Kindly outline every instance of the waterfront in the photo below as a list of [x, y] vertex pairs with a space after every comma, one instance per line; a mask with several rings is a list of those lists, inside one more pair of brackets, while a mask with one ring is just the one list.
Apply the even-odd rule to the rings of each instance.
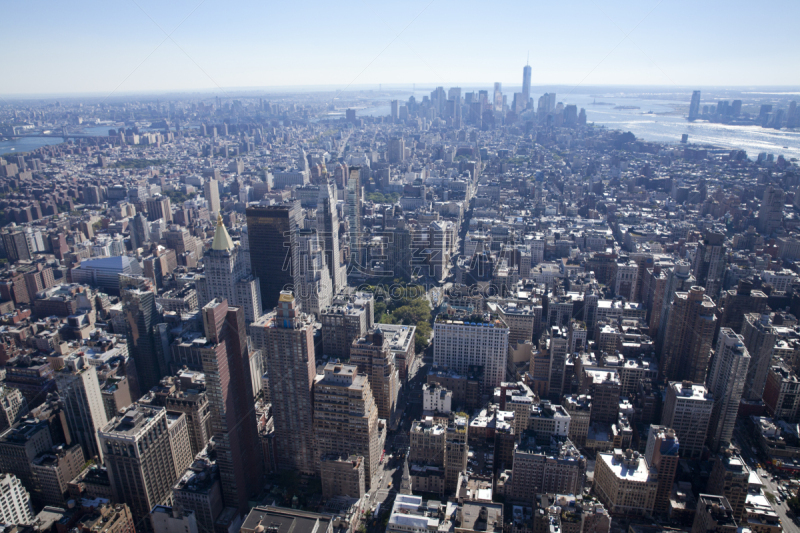
[[15, 154], [19, 154], [32, 151], [42, 146], [58, 144], [63, 142], [63, 138], [31, 137], [26, 138], [19, 138], [11, 140], [6, 140], [0, 141], [0, 155]]
[[[788, 158], [800, 158], [800, 131], [777, 130], [753, 126], [736, 126], [698, 121], [690, 124], [679, 110], [688, 103], [678, 99], [643, 98], [632, 94], [621, 93], [599, 94], [571, 94], [561, 95], [557, 93], [558, 100], [566, 105], [573, 104], [586, 110], [587, 122], [608, 128], [632, 132], [636, 137], [646, 141], [678, 144], [683, 134], [689, 134], [689, 144], [713, 145], [719, 148], [745, 150], [750, 158], [754, 159], [761, 152], [783, 155]], [[390, 113], [390, 105], [373, 106], [357, 111], [359, 116], [384, 116]], [[416, 92], [415, 97], [418, 102], [428, 93]], [[614, 105], [592, 105], [595, 101]], [[639, 109], [614, 109], [621, 106]], [[534, 96], [534, 104], [538, 97]]]
[[[683, 134], [689, 134], [689, 145], [709, 145], [721, 148], [745, 150], [750, 158], [754, 158], [761, 152], [793, 158], [800, 158], [800, 130], [777, 130], [753, 126], [735, 126], [701, 121], [689, 123], [682, 113], [687, 104], [682, 93], [643, 94], [620, 92], [584, 94], [557, 93], [557, 99], [566, 105], [573, 104], [586, 110], [587, 121], [606, 128], [632, 132], [636, 137], [648, 141], [678, 144]], [[12, 140], [0, 141], [0, 155], [28, 152], [42, 146], [62, 143], [62, 138], [25, 138]], [[370, 104], [356, 111], [358, 116], [386, 116], [391, 112], [388, 103], [374, 106], [381, 98], [371, 98]], [[107, 125], [89, 126], [83, 129], [83, 133], [106, 136], [110, 128], [120, 127], [121, 123]], [[419, 103], [430, 92], [418, 91], [413, 93]], [[391, 97], [405, 101], [412, 92], [400, 93]], [[344, 116], [342, 111], [327, 114], [330, 118]], [[605, 105], [594, 105], [600, 101]], [[535, 103], [539, 96], [534, 96]], [[142, 128], [145, 132], [150, 128]]]

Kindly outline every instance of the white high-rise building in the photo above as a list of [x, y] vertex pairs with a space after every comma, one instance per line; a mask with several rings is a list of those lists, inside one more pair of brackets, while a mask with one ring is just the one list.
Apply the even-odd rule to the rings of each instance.
[[713, 448], [726, 447], [731, 441], [740, 402], [744, 389], [750, 360], [750, 356], [744, 343], [744, 338], [729, 328], [721, 328], [720, 331], [707, 386], [715, 400], [711, 426], [709, 432], [709, 440]]
[[336, 185], [332, 182], [320, 183], [317, 210], [317, 226], [318, 238], [325, 254], [325, 260], [332, 286], [332, 293], [336, 296], [347, 284], [346, 265], [342, 260], [339, 239], [339, 223], [336, 204]]
[[300, 153], [298, 159], [298, 168], [302, 171], [309, 171], [309, 166], [307, 156], [305, 150], [301, 148]]
[[4, 524], [23, 525], [33, 524], [34, 516], [29, 494], [18, 478], [11, 474], [0, 473], [0, 522]]
[[502, 321], [493, 319], [485, 322], [482, 316], [476, 317], [461, 317], [464, 319], [437, 319], [434, 328], [434, 363], [465, 375], [471, 366], [479, 366], [483, 368], [482, 387], [484, 393], [491, 392], [504, 381], [507, 362], [509, 329]]
[[661, 425], [674, 429], [681, 443], [679, 452], [682, 457], [694, 459], [701, 457], [707, 434], [714, 404], [713, 398], [703, 384], [694, 384], [688, 380], [683, 382], [670, 382], [667, 387], [666, 398], [662, 413]]
[[350, 167], [346, 193], [346, 215], [349, 228], [350, 252], [350, 260], [354, 267], [363, 269], [361, 253], [362, 251], [361, 206], [361, 188], [360, 167]]
[[330, 277], [330, 273], [325, 262], [326, 257], [316, 230], [303, 230], [298, 231], [298, 257], [299, 261], [297, 282], [295, 289], [295, 294], [304, 312], [319, 316], [320, 310], [330, 305], [333, 297], [333, 289]]
[[84, 357], [72, 355], [64, 359], [64, 368], [56, 372], [56, 381], [71, 437], [81, 444], [86, 458], [92, 458], [97, 457], [102, 463], [103, 457], [103, 451], [99, 444], [98, 435], [98, 430], [104, 427], [108, 422], [103, 400], [95, 367], [86, 363]]
[[253, 323], [263, 314], [262, 309], [261, 289], [259, 279], [252, 274], [248, 250], [234, 243], [223, 224], [221, 216], [218, 217], [216, 230], [211, 249], [203, 255], [204, 276], [198, 278], [197, 283], [198, 305], [202, 307], [215, 298], [222, 298], [227, 300], [229, 306], [243, 308], [247, 324]]
[[219, 186], [217, 181], [213, 179], [210, 179], [204, 183], [204, 196], [207, 202], [209, 213], [213, 215], [211, 216], [220, 214], [220, 205]]

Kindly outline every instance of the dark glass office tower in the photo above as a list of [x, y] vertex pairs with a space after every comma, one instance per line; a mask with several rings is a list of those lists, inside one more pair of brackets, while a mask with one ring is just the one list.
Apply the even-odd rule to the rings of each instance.
[[161, 378], [169, 373], [169, 367], [166, 359], [165, 342], [168, 347], [168, 341], [165, 337], [167, 333], [165, 327], [159, 327], [162, 321], [162, 317], [156, 306], [155, 299], [155, 293], [136, 289], [123, 290], [124, 313], [127, 330], [128, 343], [130, 355], [133, 359], [136, 370], [136, 379], [134, 384], [136, 389], [136, 398], [160, 383]]
[[277, 305], [281, 290], [293, 290], [298, 262], [297, 232], [300, 224], [301, 209], [299, 200], [292, 199], [276, 205], [256, 204], [247, 207], [246, 212], [252, 274], [260, 280], [262, 302], [264, 311], [272, 310]]

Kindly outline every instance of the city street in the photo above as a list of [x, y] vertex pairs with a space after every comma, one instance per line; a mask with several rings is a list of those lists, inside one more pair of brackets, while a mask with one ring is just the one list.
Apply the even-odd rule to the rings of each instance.
[[[384, 447], [385, 452], [376, 477], [374, 486], [369, 490], [369, 502], [371, 507], [381, 504], [380, 514], [390, 511], [397, 492], [411, 494], [411, 489], [407, 458], [411, 422], [420, 418], [422, 410], [422, 397], [421, 388], [426, 378], [428, 367], [420, 353], [409, 371], [409, 381], [404, 385], [398, 405], [398, 410], [391, 428], [387, 429], [388, 433]], [[368, 533], [377, 533], [382, 530], [380, 517], [373, 517], [367, 527]]]
[[781, 479], [772, 481], [775, 472], [770, 472], [763, 468], [756, 468], [760, 462], [758, 457], [753, 453], [752, 448], [754, 448], [755, 443], [747, 433], [740, 421], [736, 426], [734, 433], [733, 444], [741, 450], [741, 456], [750, 469], [757, 472], [765, 493], [770, 493], [776, 497], [773, 506], [779, 516], [783, 530], [787, 533], [800, 533], [800, 528], [797, 523], [788, 515], [789, 511], [788, 507], [785, 501], [781, 502], [776, 501], [780, 494], [778, 490]]
[[[796, 522], [786, 513], [790, 512], [785, 501], [780, 503], [776, 499], [773, 506], [780, 518], [782, 526], [785, 532], [790, 533], [800, 533], [800, 528]], [[771, 493], [777, 498], [780, 497], [778, 491], [780, 478], [773, 483], [772, 478], [773, 474], [764, 469], [758, 469], [754, 468], [758, 473], [760, 481], [764, 484], [764, 493]]]

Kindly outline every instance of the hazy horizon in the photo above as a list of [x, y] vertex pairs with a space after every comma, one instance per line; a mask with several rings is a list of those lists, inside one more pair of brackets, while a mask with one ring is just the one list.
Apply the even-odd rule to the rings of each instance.
[[[343, 95], [356, 95], [360, 93], [377, 93], [388, 96], [392, 93], [406, 93], [431, 91], [440, 86], [445, 88], [460, 87], [463, 91], [491, 90], [494, 82], [475, 83], [453, 82], [442, 83], [388, 84], [382, 87], [367, 85], [360, 86], [328, 85], [299, 85], [205, 88], [165, 90], [117, 91], [110, 94], [100, 91], [93, 92], [9, 94], [0, 95], [7, 101], [26, 100], [97, 98], [107, 98], [111, 101], [133, 96], [144, 97], [175, 96], [189, 97], [194, 95], [212, 98], [218, 96], [222, 98], [239, 97], [247, 97], [246, 93], [255, 93], [248, 96], [257, 97], [272, 95], [339, 93]], [[800, 84], [792, 85], [714, 85], [702, 86], [674, 85], [624, 85], [620, 84], [572, 86], [564, 83], [531, 85], [532, 95], [549, 91], [553, 91], [561, 94], [565, 90], [575, 94], [588, 94], [605, 91], [618, 91], [628, 89], [640, 94], [645, 91], [654, 91], [650, 94], [685, 94], [690, 97], [693, 90], [710, 91], [729, 91], [742, 94], [773, 96], [800, 96]], [[520, 84], [501, 82], [504, 93], [518, 92], [521, 88]]]
[[[333, 88], [447, 85], [485, 86], [498, 81], [518, 88], [528, 56], [534, 86], [781, 87], [798, 86], [796, 63], [797, 36], [790, 31], [775, 31], [775, 20], [795, 20], [800, 13], [800, 3], [792, 0], [773, 0], [760, 3], [755, 11], [749, 2], [710, 1], [700, 4], [687, 0], [638, 2], [631, 0], [575, 1], [558, 4], [508, 3], [499, 8], [480, 2], [449, 3], [444, 0], [389, 1], [376, 6], [356, 2], [267, 5], [247, 0], [231, 6], [215, 0], [180, 0], [167, 4], [146, 0], [110, 4], [95, 0], [80, 0], [64, 4], [11, 3], [4, 5], [0, 28], [8, 49], [1, 61], [6, 74], [0, 80], [0, 97], [193, 92], [327, 87]], [[459, 79], [492, 80], [485, 82], [446, 82]]]

